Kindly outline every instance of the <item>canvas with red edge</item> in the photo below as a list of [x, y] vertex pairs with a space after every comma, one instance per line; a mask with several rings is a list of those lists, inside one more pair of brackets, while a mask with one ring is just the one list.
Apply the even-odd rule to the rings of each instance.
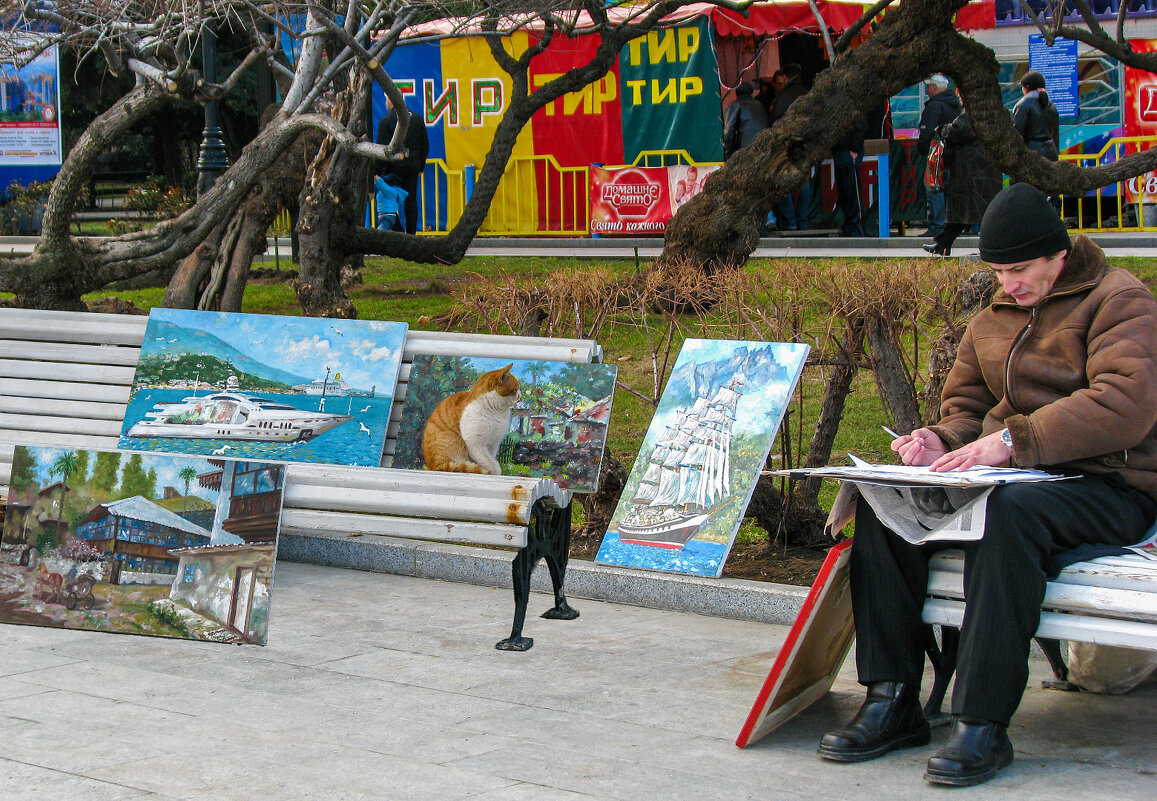
[[855, 638], [850, 593], [849, 568], [852, 539], [846, 539], [831, 548], [777, 657], [735, 742], [738, 747], [746, 747], [769, 733], [805, 709], [829, 691]]

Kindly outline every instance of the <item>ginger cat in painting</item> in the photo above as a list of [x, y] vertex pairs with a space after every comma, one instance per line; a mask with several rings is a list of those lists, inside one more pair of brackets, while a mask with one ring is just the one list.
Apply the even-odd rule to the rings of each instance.
[[482, 374], [469, 391], [456, 393], [444, 399], [431, 414], [423, 433], [423, 453], [426, 464], [430, 470], [479, 473], [501, 475], [501, 470], [496, 458], [499, 445], [508, 431], [513, 407], [521, 398], [518, 379], [512, 374], [512, 365]]

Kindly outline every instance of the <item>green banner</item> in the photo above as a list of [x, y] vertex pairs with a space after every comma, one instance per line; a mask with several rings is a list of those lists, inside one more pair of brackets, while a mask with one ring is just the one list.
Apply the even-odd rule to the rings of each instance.
[[683, 149], [697, 162], [722, 161], [722, 126], [719, 84], [707, 19], [681, 26], [654, 31], [629, 43], [620, 53], [620, 94], [622, 106], [623, 149], [626, 163], [632, 163], [640, 152], [647, 151]]

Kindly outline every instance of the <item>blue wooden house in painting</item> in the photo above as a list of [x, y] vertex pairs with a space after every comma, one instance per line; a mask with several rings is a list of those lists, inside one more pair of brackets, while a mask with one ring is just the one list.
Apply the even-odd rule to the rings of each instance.
[[121, 569], [143, 573], [176, 575], [179, 559], [170, 553], [172, 549], [202, 546], [210, 542], [211, 532], [139, 495], [95, 506], [77, 527], [77, 537], [86, 540], [112, 556], [115, 575]]

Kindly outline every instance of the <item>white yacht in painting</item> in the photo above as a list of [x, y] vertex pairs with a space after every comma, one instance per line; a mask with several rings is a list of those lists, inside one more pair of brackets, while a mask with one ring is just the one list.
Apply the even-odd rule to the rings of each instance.
[[128, 437], [222, 439], [271, 442], [308, 441], [353, 418], [349, 415], [308, 411], [257, 396], [225, 391], [207, 395], [186, 397], [180, 401], [158, 403], [126, 432]]
[[699, 532], [714, 510], [730, 497], [731, 440], [743, 379], [737, 375], [724, 387], [719, 387], [711, 398], [700, 396], [691, 407], [677, 410], [674, 419], [653, 449], [646, 472], [640, 482], [629, 511], [618, 527], [621, 542], [663, 548], [680, 549]]

